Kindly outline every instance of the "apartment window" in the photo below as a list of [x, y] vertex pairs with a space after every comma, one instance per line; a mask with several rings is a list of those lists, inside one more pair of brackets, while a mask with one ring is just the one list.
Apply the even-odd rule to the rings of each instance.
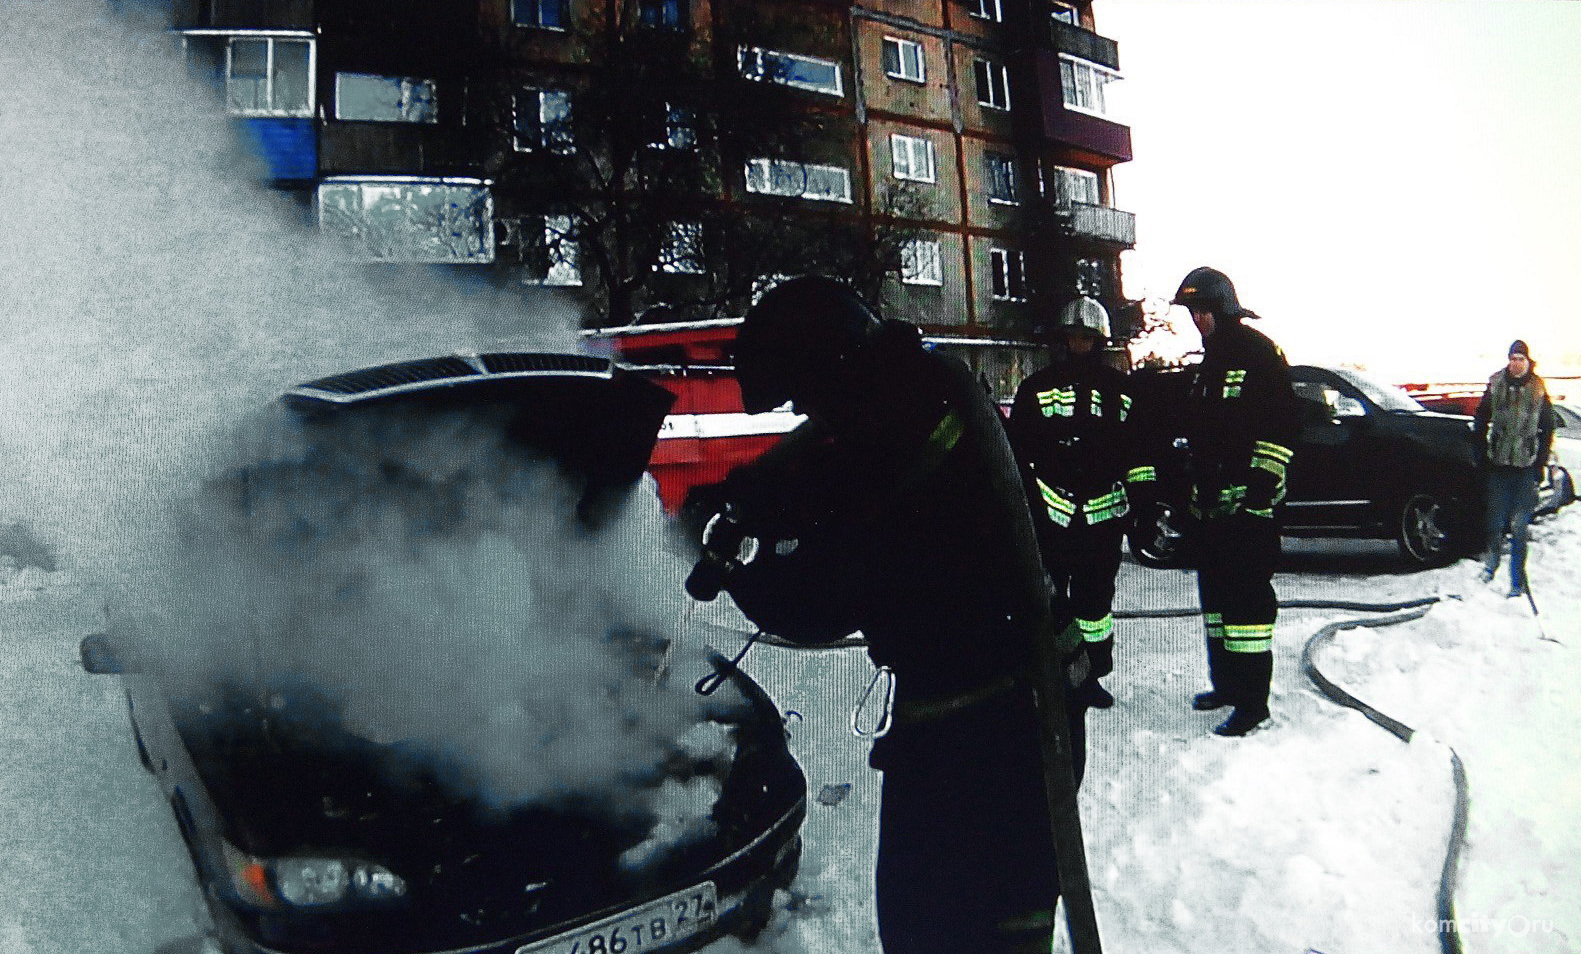
[[1077, 294], [1102, 299], [1105, 295], [1105, 281], [1106, 266], [1101, 260], [1090, 258], [1078, 258], [1075, 262], [1076, 279], [1075, 284]]
[[525, 282], [538, 285], [575, 287], [583, 284], [578, 261], [578, 249], [572, 216], [567, 215], [520, 216], [496, 220], [495, 237], [498, 260], [524, 266]]
[[929, 139], [899, 134], [890, 134], [893, 176], [898, 179], [932, 183], [936, 181], [935, 154], [933, 143]]
[[988, 189], [988, 197], [991, 202], [1002, 204], [1014, 204], [1018, 203], [1016, 176], [1016, 163], [1014, 157], [993, 153], [986, 153], [984, 157], [985, 163], [985, 177]]
[[339, 120], [385, 122], [438, 123], [437, 100], [434, 80], [353, 73], [337, 73], [335, 91], [335, 118]]
[[316, 196], [320, 230], [346, 240], [370, 261], [382, 262], [423, 263], [490, 263], [494, 258], [492, 197], [480, 180], [419, 177], [328, 178], [319, 184]]
[[679, 149], [694, 149], [697, 144], [697, 112], [692, 108], [666, 103], [665, 109], [664, 131], [654, 145], [660, 148]]
[[1091, 171], [1066, 167], [1056, 167], [1057, 181], [1056, 199], [1061, 202], [1078, 202], [1093, 205], [1102, 205], [1101, 198], [1099, 176]]
[[1008, 68], [1003, 64], [980, 58], [975, 58], [973, 65], [977, 91], [977, 101], [984, 107], [1000, 110], [1010, 109]]
[[1108, 110], [1105, 89], [1108, 84], [1119, 79], [1119, 75], [1087, 61], [1060, 54], [1060, 65], [1063, 103], [1067, 108], [1100, 116], [1107, 115]]
[[1001, 0], [968, 0], [967, 7], [971, 16], [996, 22], [1001, 22], [1003, 18]]
[[688, 5], [686, 0], [638, 0], [638, 23], [645, 27], [678, 30], [684, 28], [688, 23]]
[[1024, 301], [1028, 298], [1025, 276], [1025, 267], [1024, 254], [1020, 251], [997, 248], [990, 248], [990, 256], [992, 296], [995, 300], [1006, 301]]
[[563, 90], [528, 90], [517, 93], [513, 100], [513, 146], [518, 152], [545, 149], [562, 154], [570, 153], [574, 147], [571, 93]]
[[843, 97], [842, 75], [838, 62], [813, 57], [753, 47], [742, 47], [737, 56], [742, 75], [749, 79], [779, 83], [788, 86]]
[[569, 25], [569, 0], [511, 0], [513, 24], [519, 26], [562, 31], [567, 30]]
[[672, 274], [704, 274], [703, 226], [698, 222], [671, 222], [666, 224], [666, 233], [659, 252], [658, 264], [661, 271]]
[[886, 36], [883, 40], [882, 53], [883, 69], [888, 77], [920, 83], [926, 82], [926, 72], [924, 52], [921, 44], [908, 40]]
[[1052, 5], [1051, 14], [1051, 19], [1075, 26], [1080, 26], [1080, 15], [1076, 6], [1055, 1]]
[[311, 117], [313, 113], [312, 79], [313, 45], [311, 40], [274, 37], [236, 37], [229, 38], [225, 59], [225, 87], [228, 112], [235, 116]]
[[763, 194], [794, 197], [820, 201], [852, 202], [849, 170], [839, 166], [807, 164], [783, 160], [753, 159], [746, 163], [746, 187], [749, 192]]
[[943, 286], [940, 244], [937, 240], [925, 239], [916, 239], [904, 243], [900, 250], [900, 277], [903, 284], [936, 286]]

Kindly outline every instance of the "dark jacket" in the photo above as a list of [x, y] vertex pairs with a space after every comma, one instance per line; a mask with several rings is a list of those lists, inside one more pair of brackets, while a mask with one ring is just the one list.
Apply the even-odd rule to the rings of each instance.
[[1268, 337], [1236, 320], [1222, 321], [1205, 342], [1203, 361], [1194, 370], [1185, 410], [1192, 493], [1191, 507], [1199, 517], [1214, 518], [1240, 513], [1269, 518], [1285, 493], [1286, 473], [1301, 424], [1285, 355]]
[[1497, 467], [1528, 468], [1539, 482], [1550, 456], [1555, 423], [1555, 414], [1544, 382], [1533, 370], [1521, 378], [1512, 377], [1505, 368], [1491, 377], [1474, 414], [1474, 425], [1479, 447], [1478, 460]]
[[1063, 359], [1025, 379], [1017, 392], [1007, 424], [1039, 535], [1046, 547], [1065, 531], [1081, 532], [1085, 528], [1120, 530], [1130, 507], [1127, 483], [1152, 479], [1152, 470], [1142, 467], [1141, 448], [1126, 375], [1105, 363], [1097, 353]]
[[758, 511], [773, 535], [796, 540], [793, 550], [784, 542], [736, 573], [727, 588], [745, 615], [771, 633], [802, 642], [825, 642], [858, 630], [868, 638], [873, 663], [895, 671], [900, 698], [949, 695], [1028, 669], [1034, 658], [1034, 638], [1050, 621], [1049, 599], [1026, 500], [997, 409], [971, 371], [955, 359], [925, 351], [914, 327], [891, 325], [861, 357], [860, 391], [852, 395], [837, 424], [810, 420], [760, 459], [731, 473], [726, 495], [745, 501], [743, 511]]

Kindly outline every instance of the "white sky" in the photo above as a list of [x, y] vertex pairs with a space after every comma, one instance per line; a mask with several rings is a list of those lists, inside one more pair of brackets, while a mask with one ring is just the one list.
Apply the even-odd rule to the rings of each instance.
[[1481, 380], [1498, 368], [1512, 338], [1526, 338], [1544, 374], [1581, 373], [1581, 1], [1554, 0], [1098, 0], [1094, 8], [1098, 31], [1121, 44], [1120, 120], [1132, 126], [1135, 160], [1115, 168], [1116, 206], [1137, 213], [1137, 247], [1123, 259], [1127, 297], [1171, 296], [1187, 270], [1206, 263], [1229, 273], [1244, 304], [1268, 318], [1257, 326], [1281, 343], [1293, 362], [1363, 365], [1392, 380]]

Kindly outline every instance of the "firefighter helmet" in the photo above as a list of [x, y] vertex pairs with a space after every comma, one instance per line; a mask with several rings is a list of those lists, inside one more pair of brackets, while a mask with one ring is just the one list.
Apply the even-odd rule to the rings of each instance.
[[759, 413], [779, 407], [827, 379], [844, 360], [872, 339], [882, 325], [876, 315], [848, 286], [827, 277], [804, 276], [778, 284], [763, 295], [746, 313], [735, 344], [736, 372], [745, 411]]
[[1232, 320], [1252, 314], [1240, 305], [1232, 281], [1223, 273], [1210, 267], [1200, 267], [1191, 271], [1182, 282], [1172, 303], [1211, 312], [1217, 319]]
[[1081, 296], [1066, 304], [1060, 311], [1057, 322], [1052, 330], [1072, 334], [1081, 334], [1107, 340], [1111, 335], [1111, 323], [1107, 310], [1097, 300], [1087, 296]]

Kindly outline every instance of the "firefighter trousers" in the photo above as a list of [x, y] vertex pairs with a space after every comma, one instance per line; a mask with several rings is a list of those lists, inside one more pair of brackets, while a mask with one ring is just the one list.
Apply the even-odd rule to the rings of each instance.
[[1277, 599], [1271, 581], [1280, 553], [1279, 527], [1274, 520], [1243, 513], [1224, 518], [1204, 520], [1199, 526], [1196, 547], [1199, 597], [1204, 619], [1209, 675], [1213, 691], [1234, 707], [1266, 712], [1272, 672], [1272, 640], [1277, 613]]
[[1123, 521], [1116, 519], [1094, 526], [1068, 529], [1057, 534], [1046, 533], [1040, 541], [1045, 567], [1052, 584], [1054, 602], [1073, 618], [1085, 646], [1091, 668], [1089, 679], [1095, 680], [1113, 672], [1113, 628], [1112, 607], [1116, 589], [1115, 581], [1122, 559]]
[[[1039, 721], [1031, 692], [1020, 688], [942, 720], [897, 726], [876, 744], [869, 761], [883, 773], [874, 897], [884, 954], [1012, 954], [1049, 951], [1054, 927], [1052, 912], [1059, 883], [1039, 741]], [[1084, 709], [1067, 709], [1078, 784], [1085, 755]]]

